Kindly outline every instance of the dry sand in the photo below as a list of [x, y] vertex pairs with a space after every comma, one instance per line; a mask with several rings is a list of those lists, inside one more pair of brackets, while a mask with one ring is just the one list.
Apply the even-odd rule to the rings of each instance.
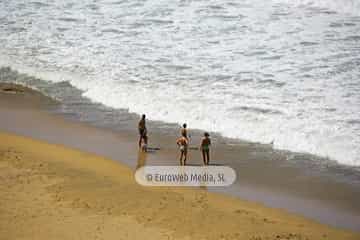
[[[201, 189], [157, 188], [142, 187], [135, 183], [132, 170], [108, 159], [57, 145], [52, 145], [27, 138], [4, 133], [0, 133], [0, 239], [8, 240], [19, 239], [168, 239], [311, 239], [319, 240], [324, 239], [360, 239], [360, 236], [352, 232], [334, 229], [279, 210], [205, 191]], [[141, 157], [138, 164], [143, 164]]]

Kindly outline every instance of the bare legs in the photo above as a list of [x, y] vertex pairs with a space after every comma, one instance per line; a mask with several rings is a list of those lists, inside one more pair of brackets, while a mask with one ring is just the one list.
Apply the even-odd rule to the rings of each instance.
[[209, 165], [210, 159], [209, 150], [202, 150], [202, 154], [204, 165]]
[[147, 151], [148, 138], [146, 134], [140, 134], [138, 145], [139, 145], [139, 149], [140, 149], [145, 152]]
[[181, 167], [182, 165], [186, 165], [187, 155], [187, 150], [182, 150], [184, 151], [180, 151], [180, 159], [179, 159]]
[[141, 142], [143, 137], [140, 135], [138, 143], [139, 149], [141, 148]]

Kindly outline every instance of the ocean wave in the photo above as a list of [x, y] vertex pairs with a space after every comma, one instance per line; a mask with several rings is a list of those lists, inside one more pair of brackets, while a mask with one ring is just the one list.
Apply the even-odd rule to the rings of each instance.
[[[360, 52], [357, 34], [360, 30], [358, 1], [346, 0], [343, 4], [336, 0], [288, 1], [282, 0], [264, 1], [256, 0], [240, 2], [225, 0], [218, 3], [203, 1], [170, 1], [165, 5], [160, 2], [122, 1], [92, 2], [91, 8], [81, 1], [74, 1], [71, 5], [55, 0], [56, 4], [38, 8], [27, 4], [19, 8], [20, 0], [4, 1], [1, 8], [0, 37], [1, 42], [0, 61], [2, 66], [10, 66], [29, 77], [1, 68], [0, 78], [41, 86], [44, 81], [55, 85], [61, 95], [61, 91], [69, 91], [67, 83], [79, 90], [64, 93], [64, 98], [71, 98], [86, 97], [92, 101], [116, 109], [126, 109], [134, 113], [147, 113], [150, 119], [174, 123], [188, 122], [190, 127], [217, 132], [224, 136], [256, 142], [268, 143], [274, 140], [274, 148], [311, 153], [330, 158], [347, 165], [360, 165], [360, 133], [356, 120], [360, 118], [358, 91], [359, 87], [359, 60]], [[346, 5], [354, 8], [347, 14]]]

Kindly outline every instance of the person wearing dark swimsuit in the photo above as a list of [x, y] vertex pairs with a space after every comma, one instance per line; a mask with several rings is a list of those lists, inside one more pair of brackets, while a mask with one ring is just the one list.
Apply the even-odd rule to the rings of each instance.
[[145, 121], [146, 116], [147, 115], [143, 114], [138, 124], [139, 136], [139, 140], [138, 144], [140, 149], [141, 147], [141, 145], [143, 140], [147, 142], [147, 134], [146, 123], [146, 119]]
[[204, 135], [203, 139], [202, 137], [200, 148], [202, 152], [202, 154], [204, 165], [209, 165], [210, 159], [210, 154], [209, 154], [211, 142], [209, 133], [205, 132]]

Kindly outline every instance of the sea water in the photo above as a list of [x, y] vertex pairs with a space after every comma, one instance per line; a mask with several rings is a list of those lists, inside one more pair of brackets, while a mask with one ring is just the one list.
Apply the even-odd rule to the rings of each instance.
[[[254, 142], [267, 143], [274, 142], [274, 148], [313, 154], [335, 160], [342, 164], [360, 166], [360, 0], [241, 0], [196, 0], [151, 1], [141, 0], [40, 0], [36, 1], [0, 0], [0, 65], [39, 78], [50, 83], [67, 83], [78, 89], [73, 93], [115, 109], [124, 109], [132, 113], [146, 113], [149, 119], [172, 123], [187, 122], [190, 127], [219, 133], [224, 136]], [[7, 69], [1, 68], [0, 75]]]

